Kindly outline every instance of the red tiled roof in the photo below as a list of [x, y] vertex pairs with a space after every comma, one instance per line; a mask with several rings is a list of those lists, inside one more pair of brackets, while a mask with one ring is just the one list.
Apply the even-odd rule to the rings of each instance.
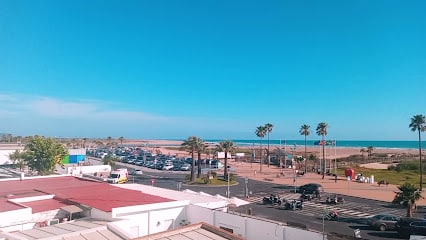
[[22, 205], [33, 208], [32, 209], [32, 213], [35, 213], [47, 211], [58, 209], [62, 207], [67, 206], [67, 204], [65, 204], [61, 201], [54, 199], [46, 199], [44, 200], [34, 201], [21, 203]]
[[25, 207], [22, 206], [14, 203], [12, 202], [7, 201], [7, 198], [0, 198], [0, 212], [10, 211], [17, 210], [25, 208]]
[[112, 208], [167, 202], [173, 201], [173, 200], [136, 191], [120, 188], [106, 183], [100, 182], [68, 176], [64, 177], [55, 177], [31, 179], [4, 181], [0, 181], [0, 211], [7, 211], [18, 209], [22, 207], [11, 206], [11, 204], [7, 204], [7, 195], [16, 193], [29, 192], [36, 190], [49, 194], [54, 194], [57, 201], [68, 200], [79, 203], [108, 212], [112, 211]]

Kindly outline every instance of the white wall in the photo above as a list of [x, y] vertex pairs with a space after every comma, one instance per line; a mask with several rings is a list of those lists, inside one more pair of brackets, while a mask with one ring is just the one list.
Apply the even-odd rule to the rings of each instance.
[[188, 220], [191, 224], [203, 222], [213, 225], [219, 228], [225, 228], [232, 229], [233, 233], [249, 240], [254, 239], [283, 240], [296, 239], [323, 240], [322, 233], [286, 226], [285, 223], [271, 221], [264, 219], [258, 219], [251, 216], [242, 216], [221, 211], [206, 209], [198, 206], [190, 205], [187, 209], [187, 214]]
[[90, 212], [90, 216], [93, 218], [99, 219], [101, 220], [112, 221], [113, 219], [110, 212], [105, 212], [95, 208], [92, 208]]
[[68, 167], [67, 169], [67, 173], [72, 175], [79, 174], [87, 174], [100, 173], [111, 172], [111, 166], [109, 165], [93, 165], [89, 166], [76, 166]]
[[176, 201], [163, 203], [134, 206], [118, 208], [114, 208], [111, 214], [113, 218], [120, 218], [122, 221], [112, 223], [114, 226], [125, 231], [133, 238], [169, 230], [182, 226], [180, 224], [186, 217], [186, 207], [189, 203], [188, 199], [183, 201]]
[[8, 227], [16, 225], [19, 225], [18, 229], [20, 230], [22, 224], [26, 222], [31, 222], [32, 220], [32, 209], [30, 208], [24, 208], [22, 209], [4, 212], [0, 212], [0, 230], [3, 230], [4, 227]]
[[13, 153], [14, 152], [16, 151], [14, 150], [0, 150], [0, 165], [5, 164], [11, 164], [14, 162], [9, 159], [9, 154]]

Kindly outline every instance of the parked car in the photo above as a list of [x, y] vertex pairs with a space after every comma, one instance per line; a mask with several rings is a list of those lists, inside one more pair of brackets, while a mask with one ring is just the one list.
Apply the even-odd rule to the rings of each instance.
[[392, 214], [377, 214], [379, 215], [375, 215], [367, 219], [367, 225], [373, 229], [376, 229], [382, 231], [390, 230], [394, 230], [396, 224], [399, 219], [399, 217]]
[[323, 188], [322, 185], [315, 183], [310, 183], [303, 185], [299, 187], [298, 192], [304, 194], [309, 194], [320, 195], [321, 192], [323, 192]]
[[419, 235], [426, 236], [426, 219], [418, 218], [401, 218], [396, 222], [395, 227], [395, 229], [398, 233], [399, 236], [404, 237], [408, 237], [411, 235]]
[[173, 165], [172, 163], [167, 163], [163, 166], [162, 170], [172, 170], [174, 166]]
[[181, 167], [181, 171], [189, 171], [191, 169], [191, 165], [189, 164], [183, 164]]

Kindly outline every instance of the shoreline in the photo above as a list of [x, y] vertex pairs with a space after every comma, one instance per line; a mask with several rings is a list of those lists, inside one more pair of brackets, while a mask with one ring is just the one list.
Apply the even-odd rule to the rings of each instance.
[[[123, 145], [136, 145], [140, 144], [141, 147], [154, 148], [159, 149], [162, 153], [183, 156], [189, 156], [189, 153], [181, 150], [173, 149], [168, 149], [168, 147], [179, 147], [184, 141], [174, 140], [162, 140], [152, 139], [130, 140], [124, 140]], [[336, 159], [348, 157], [354, 155], [362, 155], [361, 148], [340, 146], [326, 146], [325, 150], [327, 159]], [[418, 149], [406, 148], [395, 148], [375, 147], [373, 150], [373, 154], [385, 154], [389, 156], [409, 155], [418, 156]], [[304, 145], [299, 145], [295, 148], [290, 145], [281, 146], [281, 149], [286, 149], [286, 151], [294, 155], [304, 155]], [[318, 145], [307, 145], [306, 148], [308, 154], [314, 154], [320, 156], [322, 155], [322, 147]], [[235, 142], [238, 148], [246, 149], [252, 149], [253, 145], [241, 145]], [[279, 148], [279, 145], [269, 144], [271, 151]], [[262, 148], [266, 148], [267, 144], [262, 144]], [[255, 145], [254, 148], [259, 149], [260, 145]], [[363, 154], [367, 157], [367, 152]], [[213, 143], [208, 141], [207, 141], [207, 143]]]

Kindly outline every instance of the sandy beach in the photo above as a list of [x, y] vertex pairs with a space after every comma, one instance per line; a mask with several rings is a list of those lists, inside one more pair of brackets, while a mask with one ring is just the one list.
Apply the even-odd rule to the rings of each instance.
[[[309, 172], [302, 177], [298, 177], [295, 185], [298, 186], [307, 183], [316, 182], [322, 184], [326, 192], [348, 195], [377, 200], [391, 202], [395, 195], [395, 191], [398, 190], [396, 185], [380, 186], [376, 183], [360, 183], [353, 181], [348, 181], [342, 177], [339, 177], [338, 181], [331, 177], [321, 178], [321, 175]], [[266, 164], [262, 173], [260, 173], [258, 164], [243, 162], [236, 162], [231, 159], [229, 164], [233, 167], [239, 176], [257, 180], [289, 185], [293, 185], [293, 171], [287, 168], [283, 177], [280, 173], [281, 171], [280, 167], [274, 166], [267, 167]], [[183, 141], [153, 140], [129, 140], [126, 144], [146, 144], [150, 146], [155, 146], [155, 149], [159, 149], [163, 153], [175, 155], [180, 157], [189, 156], [189, 152], [168, 149], [166, 146], [179, 146]], [[337, 147], [336, 150], [328, 151], [330, 158], [340, 158], [352, 155], [361, 155], [360, 148], [355, 148]], [[374, 153], [388, 154], [388, 156], [402, 154], [418, 154], [418, 150], [414, 149], [393, 149], [379, 148], [374, 150]], [[318, 157], [322, 154], [320, 146], [311, 147], [307, 147], [307, 152], [315, 153]], [[381, 169], [386, 169], [387, 165], [378, 163], [370, 163], [365, 167]], [[423, 192], [423, 198], [417, 202], [418, 206], [426, 206], [426, 192]], [[298, 150], [294, 154], [304, 155], [304, 147], [300, 146]]]
[[[188, 152], [176, 150], [168, 149], [165, 147], [170, 146], [178, 146], [184, 141], [168, 140], [126, 140], [123, 144], [139, 144], [142, 146], [149, 146], [157, 148], [160, 151], [165, 154], [169, 154], [181, 156], [189, 156]], [[326, 147], [325, 150], [326, 158], [330, 159], [347, 157], [353, 155], [361, 155], [360, 148], [338, 147]], [[405, 154], [414, 155], [418, 155], [418, 150], [416, 149], [375, 148], [374, 147], [373, 153], [380, 154], [387, 154], [388, 156]], [[322, 154], [322, 148], [319, 146], [307, 146], [307, 151], [308, 155], [311, 153], [321, 157]], [[304, 155], [305, 150], [304, 146], [298, 146], [296, 150], [292, 150], [288, 145], [286, 151], [294, 153], [296, 155]], [[277, 146], [270, 146], [271, 151], [277, 148]], [[243, 146], [238, 148], [244, 148], [249, 149], [249, 146]], [[266, 148], [266, 142], [262, 146]], [[363, 153], [366, 155], [368, 153]]]

